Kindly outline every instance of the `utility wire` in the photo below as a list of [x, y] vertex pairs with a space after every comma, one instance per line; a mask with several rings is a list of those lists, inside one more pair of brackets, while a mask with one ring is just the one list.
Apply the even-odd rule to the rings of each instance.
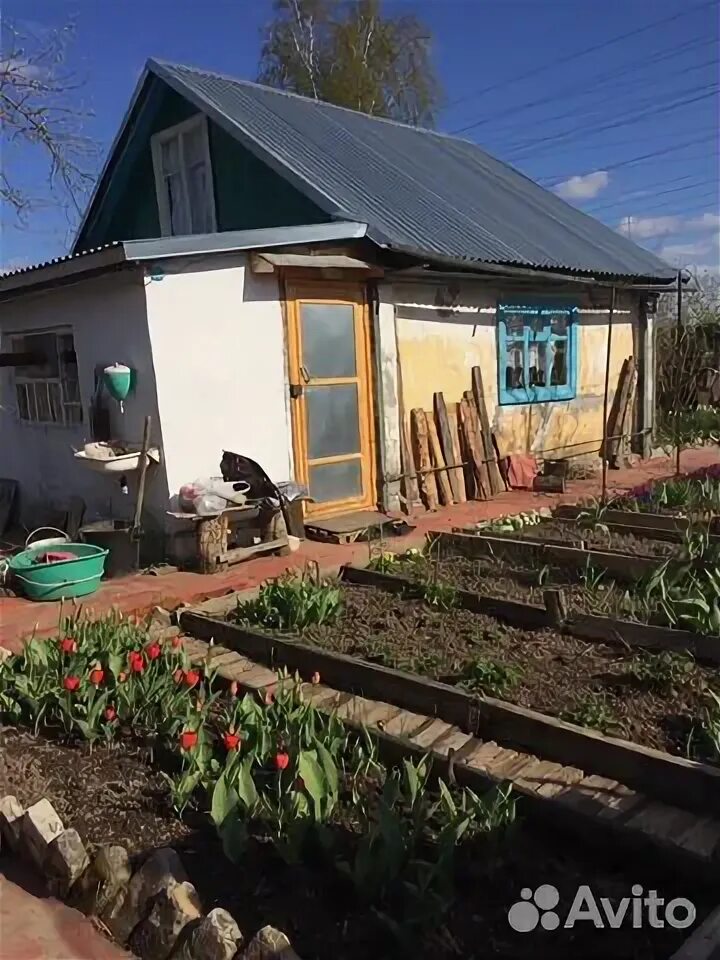
[[[707, 178], [682, 187], [677, 187], [661, 191], [652, 191], [649, 199], [653, 199], [657, 197], [684, 192], [712, 183], [716, 185], [715, 195], [718, 196], [717, 178]], [[636, 192], [635, 195], [629, 195], [622, 199], [611, 203], [588, 208], [584, 212], [592, 214], [619, 206], [625, 205], [629, 202], [634, 202], [642, 199], [643, 193]]]
[[[656, 27], [674, 22], [682, 18], [686, 18], [696, 12], [715, 5], [716, 0], [707, 0], [707, 2], [693, 5], [689, 8], [685, 6], [675, 14], [651, 22], [633, 30], [615, 36], [604, 41], [550, 62], [544, 63], [528, 71], [513, 78], [505, 78], [485, 87], [459, 97], [447, 104], [446, 109], [451, 108], [462, 102], [485, 94], [535, 76], [559, 66], [563, 67], [569, 63], [587, 56], [592, 53], [600, 51], [632, 37], [640, 35]], [[472, 128], [477, 124], [471, 123], [459, 129], [451, 132], [460, 133]]]
[[[643, 214], [629, 214], [629, 216], [644, 219], [647, 214], [667, 211], [667, 215], [680, 216], [685, 216], [700, 210], [713, 214], [717, 213], [717, 207], [708, 211], [708, 208], [711, 204], [711, 199], [717, 199], [717, 190], [713, 190], [694, 198], [698, 200], [703, 199], [703, 202], [690, 207], [684, 206], [678, 209], [676, 205], [680, 202], [676, 199], [666, 200], [657, 205], [643, 206]], [[620, 223], [627, 222], [627, 216], [623, 216]], [[668, 207], [676, 206], [676, 209], [668, 210]]]
[[[642, 63], [633, 62], [625, 68], [596, 75], [585, 86], [572, 85], [523, 103], [516, 107], [512, 106], [496, 111], [475, 122], [472, 126], [477, 127], [502, 118], [509, 124], [515, 124], [519, 115], [533, 108], [547, 104], [561, 96], [565, 102], [581, 99], [599, 91], [627, 85], [627, 79], [620, 78], [640, 74], [649, 69], [656, 70], [659, 63], [677, 58], [679, 54], [694, 48], [712, 45], [717, 46], [717, 40], [713, 38], [699, 38], [659, 52], [663, 55], [651, 55], [652, 59]], [[661, 78], [649, 77], [648, 86], [657, 89], [660, 82], [678, 74], [684, 73], [717, 63], [716, 60], [706, 64], [696, 65], [670, 73], [664, 73]], [[536, 126], [549, 118], [538, 118], [523, 127]], [[637, 92], [638, 88], [634, 87], [633, 92]], [[456, 130], [452, 133], [462, 132]]]

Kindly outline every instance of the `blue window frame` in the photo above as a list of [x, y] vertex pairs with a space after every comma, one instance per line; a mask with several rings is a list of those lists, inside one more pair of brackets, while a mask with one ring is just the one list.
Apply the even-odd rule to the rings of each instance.
[[577, 350], [576, 332], [578, 307], [526, 304], [499, 304], [497, 308], [498, 330], [498, 383], [500, 404], [523, 404], [572, 399], [576, 394]]

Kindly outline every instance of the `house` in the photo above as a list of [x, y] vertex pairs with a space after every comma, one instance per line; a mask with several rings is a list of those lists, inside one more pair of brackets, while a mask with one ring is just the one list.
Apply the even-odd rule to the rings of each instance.
[[[146, 519], [162, 536], [172, 529], [166, 513], [183, 482], [217, 473], [222, 449], [245, 453], [259, 461], [274, 479], [306, 482], [315, 500], [306, 509], [314, 518], [398, 502], [403, 425], [413, 407], [431, 409], [436, 390], [455, 403], [469, 387], [471, 367], [481, 367], [488, 412], [502, 452], [597, 453], [603, 431], [603, 399], [610, 299], [616, 289], [609, 382], [614, 392], [623, 360], [634, 354], [640, 374], [634, 425], [641, 438], [652, 428], [652, 299], [675, 279], [675, 271], [652, 255], [468, 142], [189, 67], [150, 60], [140, 80], [69, 255], [0, 277], [1, 474], [19, 481], [24, 515], [40, 517], [47, 504], [76, 493], [85, 499], [90, 516], [121, 516], [131, 501], [116, 482], [90, 472], [72, 454], [97, 432], [89, 417], [104, 366], [119, 361], [132, 369], [134, 386], [124, 408], [108, 405], [112, 438], [139, 441], [145, 415], [152, 416], [153, 443], [163, 452], [146, 496]], [[43, 363], [7, 359], [13, 353], [44, 355]]]

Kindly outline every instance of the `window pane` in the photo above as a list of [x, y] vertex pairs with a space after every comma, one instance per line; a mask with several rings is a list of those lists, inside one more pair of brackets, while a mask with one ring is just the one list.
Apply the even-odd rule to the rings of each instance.
[[307, 425], [308, 433], [308, 455], [310, 460], [352, 453], [360, 452], [360, 441], [357, 384], [331, 386], [312, 386], [306, 388]]
[[40, 362], [15, 367], [15, 373], [17, 377], [37, 379], [55, 377], [59, 377], [57, 339], [54, 333], [21, 336], [13, 338], [13, 353], [38, 353]]
[[47, 383], [36, 383], [34, 386], [36, 396], [37, 410], [37, 419], [41, 422], [52, 422], [52, 417], [51, 413], [49, 396]]
[[172, 233], [174, 235], [186, 235], [192, 232], [182, 184], [182, 178], [179, 173], [166, 178], [166, 185]]
[[188, 192], [190, 204], [190, 215], [193, 233], [207, 233], [212, 231], [212, 224], [209, 207], [208, 184], [206, 164], [202, 163], [190, 168], [187, 174]]
[[362, 492], [361, 459], [355, 459], [339, 463], [325, 464], [310, 467], [309, 476], [309, 491], [312, 498], [318, 502], [342, 500], [360, 496]]
[[552, 342], [553, 354], [553, 358], [550, 383], [554, 386], [561, 385], [566, 385], [568, 382], [567, 359], [567, 339], [557, 339]]
[[525, 324], [528, 318], [525, 314], [517, 312], [503, 312], [501, 314], [502, 319], [504, 319], [506, 326], [506, 334], [508, 338], [517, 337], [523, 337]]
[[163, 142], [161, 146], [161, 158], [162, 170], [165, 175], [171, 175], [179, 173], [180, 167], [179, 141], [176, 136]]
[[61, 392], [60, 383], [48, 383], [47, 386], [50, 411], [50, 421], [57, 423], [63, 423]]
[[354, 325], [354, 307], [348, 304], [303, 303], [300, 308], [301, 313], [302, 362], [312, 378], [352, 377], [356, 375], [355, 336]]
[[524, 353], [523, 344], [510, 341], [506, 346], [506, 372], [505, 381], [506, 389], [514, 389], [523, 388], [525, 384], [524, 375]]
[[563, 336], [567, 334], [568, 327], [572, 317], [572, 311], [568, 310], [544, 311], [545, 315], [545, 322], [550, 324], [551, 332]]
[[21, 419], [27, 420], [29, 419], [28, 388], [26, 384], [16, 384], [16, 390], [18, 414]]
[[65, 408], [65, 422], [71, 424], [83, 423], [82, 408], [80, 405], [67, 405]]
[[80, 401], [79, 385], [76, 379], [67, 376], [63, 381], [62, 386], [63, 401], [67, 403], [79, 403]]
[[546, 342], [531, 342], [529, 346], [529, 358], [528, 381], [530, 386], [546, 386]]

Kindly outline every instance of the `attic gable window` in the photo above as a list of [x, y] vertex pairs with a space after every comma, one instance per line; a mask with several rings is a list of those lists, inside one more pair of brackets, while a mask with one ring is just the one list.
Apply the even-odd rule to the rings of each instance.
[[216, 228], [215, 206], [206, 116], [199, 114], [182, 123], [155, 134], [151, 142], [160, 225], [163, 236], [172, 236], [215, 232]]

